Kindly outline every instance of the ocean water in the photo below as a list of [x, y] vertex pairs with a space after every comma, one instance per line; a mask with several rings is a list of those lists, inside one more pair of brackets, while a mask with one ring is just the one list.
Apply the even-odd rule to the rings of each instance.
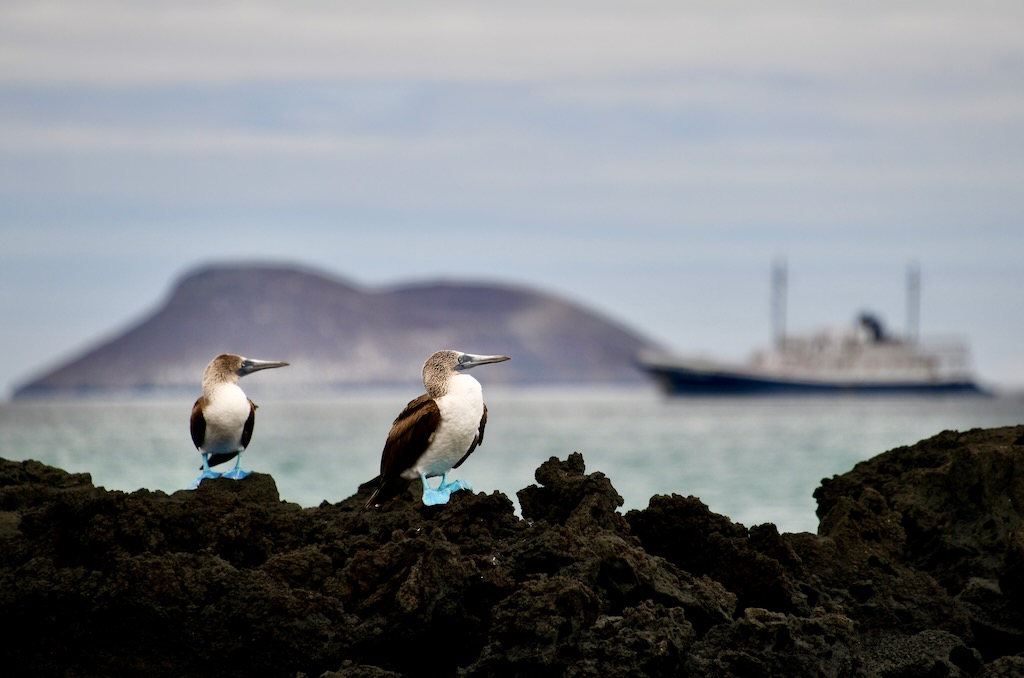
[[[575, 450], [583, 455], [588, 469], [605, 473], [624, 500], [623, 510], [646, 507], [652, 494], [696, 495], [714, 511], [749, 526], [770, 521], [786, 532], [817, 531], [813, 493], [823, 478], [846, 472], [858, 462], [892, 448], [913, 443], [943, 431], [1024, 424], [1024, 396], [713, 398], [665, 398], [652, 389], [606, 390], [497, 389], [484, 387], [490, 415], [484, 443], [453, 476], [470, 480], [477, 492], [501, 491], [517, 503], [516, 491], [533, 483], [536, 467], [552, 456], [564, 459]], [[0, 456], [13, 460], [35, 459], [71, 472], [89, 473], [97, 486], [128, 492], [142, 488], [172, 492], [188, 487], [198, 474], [200, 459], [189, 438], [188, 417], [194, 397], [180, 399], [21, 401], [0, 403]], [[311, 399], [253, 396], [260, 405], [253, 440], [243, 458], [243, 467], [273, 475], [283, 500], [306, 506], [339, 501], [354, 493], [358, 484], [377, 475], [382, 446], [393, 419], [415, 392], [378, 392]]]

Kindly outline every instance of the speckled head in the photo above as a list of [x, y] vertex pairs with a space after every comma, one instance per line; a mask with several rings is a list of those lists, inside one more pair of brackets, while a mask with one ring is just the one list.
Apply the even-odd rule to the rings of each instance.
[[479, 365], [507, 361], [511, 357], [504, 355], [477, 355], [449, 349], [435, 352], [425, 362], [423, 368], [423, 382], [428, 394], [434, 397], [441, 395], [447, 390], [446, 384], [452, 375]]
[[233, 354], [221, 354], [212, 360], [207, 366], [204, 372], [204, 382], [210, 381], [215, 382], [237, 382], [239, 378], [260, 370], [282, 367], [290, 364], [286, 362], [251, 359]]

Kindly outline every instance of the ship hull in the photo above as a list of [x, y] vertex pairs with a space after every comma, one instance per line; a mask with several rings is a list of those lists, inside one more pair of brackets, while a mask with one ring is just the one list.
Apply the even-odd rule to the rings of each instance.
[[917, 381], [885, 380], [837, 380], [793, 378], [756, 373], [746, 373], [741, 370], [694, 369], [683, 366], [672, 366], [640, 364], [641, 369], [650, 374], [666, 394], [673, 395], [785, 395], [808, 394], [982, 394], [982, 390], [973, 380]]

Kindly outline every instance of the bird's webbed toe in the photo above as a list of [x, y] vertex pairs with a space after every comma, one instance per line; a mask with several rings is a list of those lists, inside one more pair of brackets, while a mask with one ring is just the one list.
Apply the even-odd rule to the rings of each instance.
[[423, 492], [422, 499], [423, 504], [428, 506], [446, 504], [449, 500], [451, 492], [450, 490], [425, 488]]
[[462, 490], [473, 490], [472, 486], [468, 480], [462, 479], [457, 479], [450, 482], [446, 482], [442, 481], [442, 484], [438, 487], [438, 491], [447, 491], [450, 495], [450, 493]]
[[221, 477], [221, 474], [206, 467], [188, 489], [194, 489], [198, 488], [201, 483], [204, 479], [213, 478], [217, 478]]

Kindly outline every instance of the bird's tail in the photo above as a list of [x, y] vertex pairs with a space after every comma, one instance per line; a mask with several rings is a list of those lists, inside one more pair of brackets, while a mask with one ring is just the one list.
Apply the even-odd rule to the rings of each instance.
[[[208, 465], [212, 467], [229, 461], [233, 459], [237, 456], [238, 452], [232, 452], [228, 453], [214, 453], [209, 455], [208, 460]], [[201, 465], [200, 470], [204, 469]]]
[[382, 480], [380, 475], [371, 480], [363, 483], [359, 486], [359, 490], [363, 491], [374, 487], [374, 491], [366, 503], [364, 508], [371, 508], [400, 495], [409, 487], [411, 481], [398, 477], [390, 478]]

